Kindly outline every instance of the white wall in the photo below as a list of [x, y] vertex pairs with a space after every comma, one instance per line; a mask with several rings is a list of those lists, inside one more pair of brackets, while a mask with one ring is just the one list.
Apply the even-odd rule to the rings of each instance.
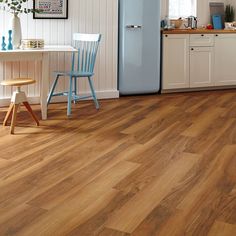
[[211, 22], [210, 18], [210, 14], [209, 3], [212, 2], [225, 2], [225, 0], [198, 0], [198, 7], [197, 9], [199, 21], [199, 26], [204, 25]]
[[[198, 24], [199, 26], [208, 24], [210, 21], [210, 16], [209, 3], [212, 2], [225, 2], [223, 3], [229, 2], [234, 3], [235, 7], [236, 5], [236, 4], [235, 0], [197, 0], [197, 10]], [[164, 16], [167, 15], [168, 11], [168, 0], [161, 0], [161, 5], [162, 17], [166, 17]]]
[[236, 10], [236, 1], [234, 0], [225, 0], [225, 1], [226, 4], [230, 4], [234, 6]]
[[[101, 97], [114, 96], [117, 92], [117, 42], [118, 20], [118, 0], [69, 0], [69, 20], [33, 20], [31, 15], [21, 15], [23, 38], [41, 38], [45, 39], [46, 44], [56, 44], [67, 45], [72, 43], [72, 36], [73, 32], [102, 33], [102, 39], [95, 71], [95, 76], [94, 80], [96, 89]], [[4, 63], [0, 64], [0, 80], [7, 79], [18, 76], [30, 76], [35, 78], [39, 82], [35, 85], [25, 88], [28, 92], [29, 96], [39, 96], [39, 89], [41, 64], [37, 62], [23, 62], [21, 63], [15, 62], [13, 63]], [[57, 54], [53, 53], [50, 57], [50, 67], [51, 71], [60, 69], [69, 68], [70, 57], [63, 54], [65, 53]], [[6, 13], [0, 12], [0, 35], [5, 35], [9, 27], [10, 14]], [[11, 97], [11, 89], [0, 87], [0, 105], [1, 103], [1, 98]], [[90, 89], [84, 81], [80, 83], [80, 91], [85, 92]], [[68, 84], [62, 81], [60, 84], [59, 89], [64, 89]]]

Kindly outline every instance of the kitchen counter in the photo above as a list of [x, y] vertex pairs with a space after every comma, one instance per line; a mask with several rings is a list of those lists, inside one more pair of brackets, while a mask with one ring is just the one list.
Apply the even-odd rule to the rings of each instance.
[[202, 29], [174, 29], [170, 30], [163, 30], [162, 33], [165, 34], [233, 34], [235, 33], [236, 35], [236, 30], [216, 30], [212, 29], [214, 30]]

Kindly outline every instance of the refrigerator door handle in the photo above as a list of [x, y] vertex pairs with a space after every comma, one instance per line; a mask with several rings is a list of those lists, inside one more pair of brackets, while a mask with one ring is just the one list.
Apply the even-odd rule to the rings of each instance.
[[140, 25], [127, 25], [126, 28], [131, 29], [141, 29], [143, 27]]

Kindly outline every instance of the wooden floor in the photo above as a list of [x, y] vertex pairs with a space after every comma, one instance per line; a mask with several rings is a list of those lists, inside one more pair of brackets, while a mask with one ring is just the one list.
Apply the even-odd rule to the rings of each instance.
[[[98, 113], [90, 101], [73, 105], [73, 115], [69, 120], [66, 116], [66, 104], [50, 105], [49, 110], [49, 120], [41, 122], [41, 126], [36, 128], [27, 113], [22, 107], [14, 137], [8, 134], [9, 128], [0, 127], [0, 236], [59, 236], [63, 235], [78, 236], [96, 235], [103, 236], [153, 236], [181, 236], [185, 235], [204, 236], [236, 236], [236, 90], [228, 91], [191, 93], [156, 96], [125, 97], [118, 100], [101, 101], [101, 109]], [[0, 118], [2, 122], [7, 108], [0, 108]], [[32, 106], [38, 116], [40, 115], [39, 106]]]

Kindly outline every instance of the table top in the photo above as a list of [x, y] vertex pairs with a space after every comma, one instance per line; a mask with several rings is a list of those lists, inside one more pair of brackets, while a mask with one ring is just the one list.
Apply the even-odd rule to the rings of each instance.
[[0, 54], [18, 53], [34, 53], [53, 52], [73, 52], [77, 51], [76, 49], [69, 45], [45, 45], [44, 48], [40, 49], [24, 49], [8, 50], [4, 51], [0, 50]]

